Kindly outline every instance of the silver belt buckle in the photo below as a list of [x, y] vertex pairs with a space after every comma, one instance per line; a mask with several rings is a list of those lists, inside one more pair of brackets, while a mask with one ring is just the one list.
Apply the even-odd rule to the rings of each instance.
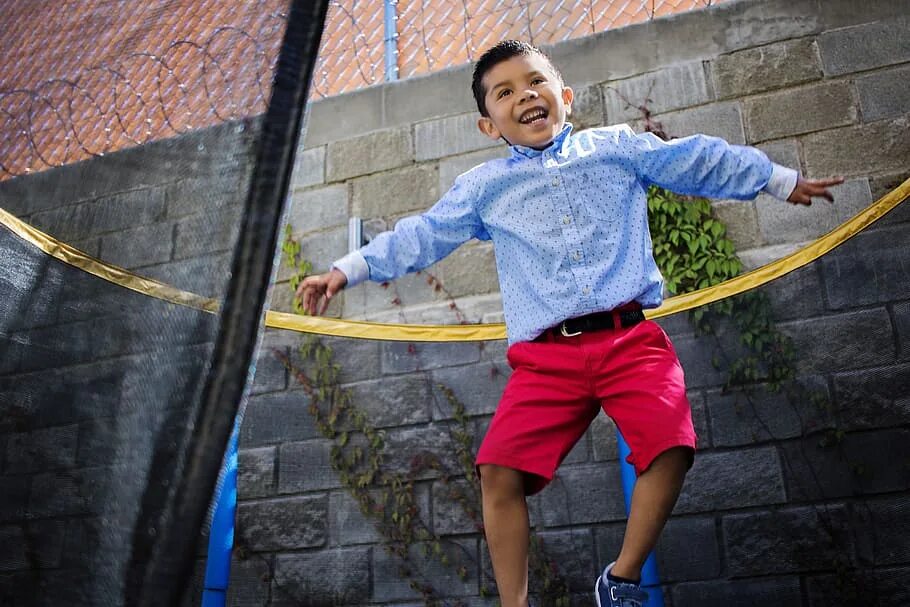
[[560, 332], [562, 336], [569, 337], [573, 337], [582, 334], [582, 331], [579, 331], [571, 333], [567, 332], [565, 321], [560, 324]]

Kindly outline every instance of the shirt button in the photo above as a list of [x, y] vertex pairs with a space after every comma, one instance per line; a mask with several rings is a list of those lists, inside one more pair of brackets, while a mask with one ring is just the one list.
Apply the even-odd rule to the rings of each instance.
[[562, 223], [566, 225], [568, 225], [569, 224], [571, 220], [569, 216], [567, 215], [562, 218]]
[[586, 287], [582, 289], [582, 293], [585, 295], [591, 294], [590, 293], [590, 288]]
[[572, 256], [574, 260], [578, 261], [581, 257], [580, 253], [581, 252], [575, 251]]
[[559, 185], [559, 179], [557, 178], [553, 178], [551, 184], [555, 187]]

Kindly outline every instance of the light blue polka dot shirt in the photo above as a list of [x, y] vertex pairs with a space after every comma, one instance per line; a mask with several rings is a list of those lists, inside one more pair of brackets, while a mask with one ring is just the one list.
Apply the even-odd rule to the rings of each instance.
[[796, 184], [797, 172], [772, 164], [762, 152], [754, 148], [731, 145], [719, 138], [698, 135], [666, 142], [648, 133], [637, 135], [626, 125], [597, 128], [574, 133], [569, 123], [544, 151], [512, 145], [510, 157], [486, 162], [459, 176], [450, 190], [427, 212], [400, 220], [392, 231], [380, 234], [365, 246], [333, 264], [348, 276], [348, 287], [365, 280], [387, 281], [434, 264], [470, 238], [493, 241], [509, 344], [530, 340], [565, 319], [611, 309], [634, 300], [646, 308], [658, 307], [662, 301], [663, 280], [654, 260], [647, 220], [646, 190], [651, 183], [681, 194], [719, 198], [750, 199], [763, 189], [784, 200]]

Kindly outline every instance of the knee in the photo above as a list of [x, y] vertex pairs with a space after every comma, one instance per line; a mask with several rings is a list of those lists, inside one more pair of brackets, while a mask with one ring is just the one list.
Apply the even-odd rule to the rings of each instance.
[[524, 497], [524, 476], [522, 472], [514, 469], [490, 464], [483, 464], [478, 467], [480, 475], [481, 490], [485, 500], [504, 500]]

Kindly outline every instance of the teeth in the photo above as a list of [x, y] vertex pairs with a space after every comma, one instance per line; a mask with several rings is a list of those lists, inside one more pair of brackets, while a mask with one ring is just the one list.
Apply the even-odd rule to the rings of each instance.
[[538, 110], [522, 117], [520, 121], [526, 124], [531, 122], [539, 118], [542, 118], [546, 116], [546, 112], [542, 110]]

